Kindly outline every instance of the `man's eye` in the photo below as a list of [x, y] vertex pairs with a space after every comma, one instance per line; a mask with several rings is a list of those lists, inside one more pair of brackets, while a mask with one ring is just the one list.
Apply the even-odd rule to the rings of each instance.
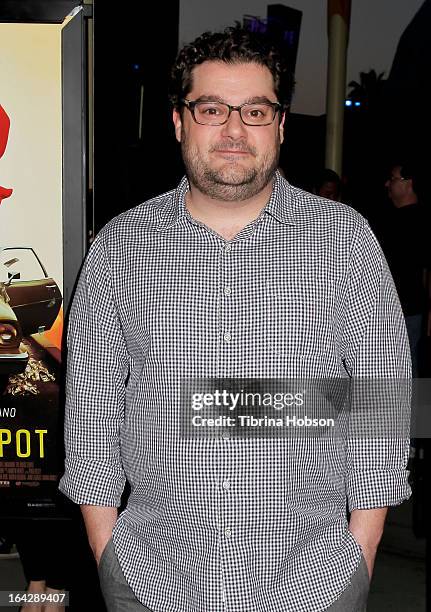
[[269, 111], [268, 107], [260, 106], [256, 107], [252, 106], [254, 107], [246, 107], [245, 111], [247, 116], [254, 119], [260, 119], [266, 117]]
[[211, 116], [217, 116], [223, 114], [223, 109], [219, 107], [215, 106], [200, 106], [199, 108], [199, 112], [206, 115]]

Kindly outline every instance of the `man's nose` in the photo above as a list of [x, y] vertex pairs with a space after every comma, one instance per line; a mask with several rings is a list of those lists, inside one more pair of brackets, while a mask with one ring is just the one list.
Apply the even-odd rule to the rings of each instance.
[[240, 116], [240, 112], [233, 109], [226, 123], [222, 127], [222, 134], [236, 139], [244, 137], [247, 133], [247, 129]]

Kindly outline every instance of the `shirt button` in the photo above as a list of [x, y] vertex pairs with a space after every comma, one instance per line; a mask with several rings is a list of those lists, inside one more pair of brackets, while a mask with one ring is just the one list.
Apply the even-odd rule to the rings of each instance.
[[223, 432], [222, 434], [222, 438], [225, 440], [229, 440], [230, 438], [229, 433], [227, 432]]
[[231, 295], [232, 291], [230, 287], [226, 286], [224, 289], [224, 295], [228, 296]]
[[224, 248], [225, 252], [228, 253], [231, 251], [232, 247], [230, 244], [226, 244]]
[[232, 534], [232, 530], [229, 528], [225, 528], [224, 532], [226, 537], [230, 537]]
[[232, 338], [232, 336], [229, 332], [225, 332], [223, 337], [226, 342], [230, 342]]
[[231, 485], [229, 480], [226, 480], [222, 482], [223, 489], [228, 490], [229, 490]]

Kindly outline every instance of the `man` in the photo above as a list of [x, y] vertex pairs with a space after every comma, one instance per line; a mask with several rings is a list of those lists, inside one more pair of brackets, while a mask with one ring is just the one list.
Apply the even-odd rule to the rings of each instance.
[[411, 351], [413, 377], [418, 375], [420, 340], [424, 333], [428, 302], [428, 271], [429, 265], [427, 228], [428, 224], [423, 205], [419, 201], [417, 193], [417, 174], [413, 164], [404, 162], [395, 164], [391, 168], [390, 175], [385, 184], [390, 199], [394, 207], [390, 215], [386, 218], [382, 231], [381, 241], [398, 293], [405, 318]]
[[[70, 316], [67, 414], [66, 419], [67, 465], [60, 489], [81, 506], [109, 610], [150, 610], [154, 612], [261, 612], [364, 609], [368, 587], [388, 505], [400, 503], [409, 496], [406, 467], [408, 444], [404, 436], [378, 444], [376, 440], [356, 439], [346, 448], [337, 437], [241, 437], [224, 427], [213, 436], [185, 435], [181, 427], [190, 414], [181, 398], [183, 381], [198, 385], [208, 379], [265, 381], [292, 378], [406, 377], [410, 370], [403, 320], [393, 285], [377, 243], [363, 218], [346, 206], [319, 199], [289, 185], [277, 171], [289, 91], [280, 55], [264, 39], [235, 27], [218, 34], [207, 33], [180, 51], [173, 72], [173, 121], [187, 173], [178, 188], [117, 217], [98, 235], [87, 257]], [[131, 488], [127, 509], [116, 517], [126, 477]], [[352, 515], [347, 522], [346, 503]]]

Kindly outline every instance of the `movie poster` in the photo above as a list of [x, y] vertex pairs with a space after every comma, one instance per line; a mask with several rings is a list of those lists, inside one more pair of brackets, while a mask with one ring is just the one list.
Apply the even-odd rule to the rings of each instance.
[[61, 72], [61, 27], [56, 24], [0, 24], [0, 508], [4, 501], [21, 500], [31, 505], [50, 498], [56, 489], [61, 463], [61, 422], [59, 395], [61, 376], [61, 351], [63, 326], [62, 177]]

